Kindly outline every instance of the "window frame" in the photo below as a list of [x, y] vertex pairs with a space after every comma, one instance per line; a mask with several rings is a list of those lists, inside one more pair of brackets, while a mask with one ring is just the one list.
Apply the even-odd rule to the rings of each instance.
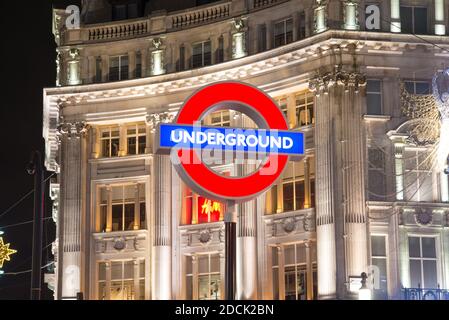
[[[294, 23], [293, 18], [294, 17], [291, 16], [278, 20], [273, 23], [273, 48], [277, 48], [294, 42], [293, 35]], [[276, 25], [280, 25], [278, 24], [283, 24], [282, 27], [283, 32], [280, 34], [276, 35]], [[287, 32], [287, 23], [291, 21], [291, 30]], [[282, 41], [280, 41], [280, 44], [276, 44], [277, 37], [280, 37], [282, 34]], [[291, 35], [291, 41], [288, 41], [288, 36], [289, 32]]]
[[[127, 125], [126, 128], [126, 137], [127, 151], [127, 155], [141, 155], [147, 153], [145, 152], [147, 140], [146, 128], [145, 124], [140, 123], [136, 123], [136, 124]], [[135, 138], [136, 140], [134, 153], [130, 153], [130, 144], [129, 139], [131, 138]], [[143, 139], [144, 148], [143, 148], [142, 152], [140, 152], [139, 147], [140, 144], [142, 139]], [[129, 130], [134, 128], [135, 132], [136, 133], [130, 135]]]
[[[99, 127], [100, 134], [99, 141], [100, 142], [101, 156], [103, 158], [112, 158], [119, 157], [120, 151], [120, 127], [117, 125], [113, 125], [109, 126]], [[118, 140], [117, 148], [117, 152], [113, 154], [113, 142], [114, 140]], [[107, 154], [106, 154], [103, 141], [108, 141], [108, 147]], [[110, 133], [109, 134], [106, 138], [102, 135], [106, 132]], [[113, 132], [117, 132], [117, 135], [112, 135]]]
[[[123, 55], [119, 55], [111, 56], [109, 58], [109, 70], [108, 77], [109, 81], [113, 82], [114, 81], [122, 81], [129, 80], [130, 77], [129, 72], [130, 68], [129, 61], [129, 55], [127, 54], [121, 54]], [[111, 77], [111, 68], [112, 60], [118, 58], [118, 69], [117, 74], [118, 78], [116, 79]], [[127, 68], [126, 77], [123, 77], [122, 73], [124, 73], [122, 69], [124, 68], [124, 66], [122, 60], [126, 57], [128, 61], [126, 66]]]
[[[400, 11], [400, 17], [402, 17], [401, 10], [403, 8], [411, 8], [411, 14], [412, 22], [411, 20], [412, 30], [412, 34], [423, 35], [429, 35], [430, 33], [429, 22], [430, 24], [431, 19], [429, 19], [429, 15], [431, 11], [428, 6], [424, 5], [417, 5], [409, 4], [405, 3], [407, 4], [401, 4], [399, 9]], [[425, 33], [416, 33], [415, 18], [415, 8], [426, 9], [426, 29]], [[400, 33], [405, 33], [402, 29]]]
[[[389, 244], [388, 242], [389, 238], [388, 234], [384, 233], [373, 232], [371, 233], [370, 234], [370, 252], [371, 254], [370, 258], [370, 262], [374, 267], [373, 259], [380, 259], [385, 260], [386, 270], [386, 279], [387, 283], [386, 290], [386, 297], [387, 299], [389, 295], [390, 281], [390, 273], [389, 266], [390, 268], [389, 255]], [[382, 237], [384, 238], [385, 250], [385, 256], [381, 256], [373, 255], [372, 248], [372, 237]], [[378, 280], [381, 281], [381, 279]], [[374, 290], [376, 290], [375, 287]]]
[[[441, 268], [441, 255], [439, 242], [440, 240], [440, 235], [436, 234], [428, 234], [408, 233], [407, 236], [408, 261], [409, 273], [409, 283], [411, 286], [412, 282], [410, 267], [410, 261], [412, 260], [416, 261], [420, 261], [420, 269], [421, 273], [420, 278], [421, 282], [419, 284], [421, 289], [438, 289], [436, 288], [430, 288], [425, 286], [424, 275], [424, 268], [423, 261], [435, 261], [436, 269], [436, 279], [437, 285], [442, 283]], [[433, 238], [435, 246], [435, 258], [423, 257], [422, 238]], [[420, 248], [420, 257], [410, 257], [410, 246], [409, 241], [410, 237], [419, 238]]]
[[[369, 115], [375, 115], [375, 116], [384, 114], [384, 110], [383, 93], [383, 83], [382, 79], [374, 78], [369, 78], [371, 79], [367, 79], [366, 92], [366, 114]], [[368, 96], [370, 95], [376, 95], [380, 96], [380, 101], [379, 112], [377, 113], [370, 112], [370, 108], [368, 102]], [[369, 91], [368, 86], [368, 82], [370, 82], [371, 81], [378, 81], [379, 83], [379, 92], [371, 91]]]
[[[193, 69], [198, 68], [200, 68], [212, 65], [212, 43], [210, 39], [202, 41], [193, 43], [192, 46], [192, 54], [191, 61], [192, 67]], [[199, 46], [197, 45], [201, 45], [201, 64], [199, 65], [195, 65], [195, 56], [198, 56], [194, 54], [195, 46]], [[205, 45], [207, 43], [209, 43], [210, 52], [209, 50], [208, 54], [205, 50]], [[207, 65], [206, 63], [206, 54], [210, 55], [209, 56], [209, 61]]]
[[[295, 94], [295, 114], [297, 121], [297, 127], [302, 127], [311, 125], [315, 124], [315, 117], [314, 113], [315, 109], [315, 101], [313, 93], [309, 91], [302, 91], [304, 92], [299, 92]], [[307, 118], [307, 123], [303, 124], [302, 125], [301, 116], [301, 108], [303, 108]], [[304, 99], [304, 104], [299, 104], [298, 101], [298, 97], [303, 95]], [[311, 116], [311, 119], [308, 119], [309, 116]], [[311, 115], [310, 113], [311, 110]]]

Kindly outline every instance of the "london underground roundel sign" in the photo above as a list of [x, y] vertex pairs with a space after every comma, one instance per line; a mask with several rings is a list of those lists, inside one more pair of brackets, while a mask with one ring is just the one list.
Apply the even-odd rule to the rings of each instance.
[[[289, 156], [299, 156], [304, 154], [304, 134], [299, 132], [288, 131], [288, 126], [283, 113], [271, 98], [255, 87], [239, 82], [220, 82], [202, 88], [190, 97], [179, 112], [173, 124], [160, 124], [155, 138], [156, 152], [171, 151], [171, 160], [176, 170], [184, 182], [194, 191], [210, 198], [225, 202], [230, 201], [239, 202], [248, 201], [265, 191], [276, 181], [283, 171], [287, 163]], [[214, 152], [251, 153], [264, 154], [264, 159], [256, 171], [246, 176], [238, 177], [229, 177], [215, 172], [205, 164], [200, 151]], [[259, 129], [253, 129], [218, 127], [205, 127], [198, 124], [210, 112], [230, 109], [244, 113], [256, 123]]]

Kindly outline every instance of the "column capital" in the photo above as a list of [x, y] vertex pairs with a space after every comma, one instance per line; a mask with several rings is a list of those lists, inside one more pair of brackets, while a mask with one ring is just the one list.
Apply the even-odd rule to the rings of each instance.
[[153, 133], [156, 128], [156, 126], [160, 123], [169, 123], [173, 121], [176, 114], [168, 112], [164, 112], [162, 113], [154, 113], [146, 116], [146, 123], [151, 129]]
[[60, 138], [63, 137], [67, 137], [68, 139], [75, 138], [80, 138], [84, 136], [89, 128], [89, 124], [88, 126], [85, 122], [62, 122], [57, 128], [57, 132], [58, 140], [60, 143]]
[[327, 93], [329, 88], [336, 85], [341, 85], [345, 87], [345, 91], [349, 89], [349, 87], [354, 87], [356, 92], [358, 92], [360, 87], [364, 87], [366, 84], [366, 76], [358, 72], [350, 72], [342, 70], [341, 66], [336, 66], [334, 71], [319, 75], [312, 79], [309, 84], [309, 89], [314, 92], [318, 95], [323, 92]]

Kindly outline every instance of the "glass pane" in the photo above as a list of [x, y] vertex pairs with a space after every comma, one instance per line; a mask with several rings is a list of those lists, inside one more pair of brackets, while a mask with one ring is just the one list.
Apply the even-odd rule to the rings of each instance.
[[380, 93], [381, 91], [381, 81], [379, 80], [367, 80], [367, 87], [366, 91], [370, 93]]
[[220, 299], [221, 294], [220, 287], [220, 275], [218, 274], [213, 274], [215, 275], [211, 275], [211, 299], [216, 300]]
[[279, 299], [279, 279], [278, 268], [273, 268], [273, 299]]
[[304, 245], [298, 244], [296, 246], [296, 263], [299, 264], [306, 263], [306, 249]]
[[119, 4], [121, 5], [114, 5], [113, 8], [113, 20], [123, 20], [127, 18], [127, 14], [126, 5]]
[[145, 279], [144, 281], [143, 279], [139, 281], [140, 293], [139, 300], [145, 300]]
[[293, 183], [284, 183], [283, 186], [283, 207], [284, 211], [291, 211], [294, 209], [293, 202]]
[[140, 275], [139, 273], [140, 278], [145, 278], [145, 260], [141, 260], [140, 263], [139, 267], [139, 271]]
[[124, 230], [133, 230], [134, 228], [134, 214], [135, 204], [133, 203], [131, 204], [125, 204], [125, 218], [124, 216], [125, 221]]
[[102, 140], [102, 156], [105, 157], [109, 157], [110, 153], [109, 155], [110, 148], [109, 150], [110, 143], [110, 140]]
[[416, 82], [415, 86], [416, 88], [416, 94], [430, 94], [430, 84], [426, 82]]
[[372, 256], [379, 256], [383, 257], [386, 256], [386, 249], [385, 236], [371, 236], [371, 244]]
[[198, 279], [198, 296], [199, 300], [206, 300], [210, 299], [211, 295], [211, 288], [209, 280], [209, 275], [205, 275], [203, 276], [199, 276]]
[[419, 34], [427, 34], [427, 8], [423, 8], [415, 7], [414, 10], [414, 33]]
[[134, 279], [134, 261], [130, 260], [124, 262], [124, 274], [123, 279], [129, 280], [130, 279]]
[[413, 33], [413, 22], [412, 11], [412, 7], [402, 7], [401, 5], [400, 10], [401, 30], [402, 33]]
[[145, 202], [141, 202], [140, 205], [140, 229], [145, 229], [147, 228], [146, 223], [146, 206]]
[[382, 114], [382, 99], [380, 94], [376, 94], [368, 93], [367, 96], [367, 114], [372, 115], [378, 115]]
[[278, 248], [272, 248], [272, 266], [278, 266]]
[[99, 264], [99, 269], [98, 280], [106, 280], [106, 263], [102, 262], [100, 263]]
[[138, 144], [139, 142], [138, 147], [138, 154], [143, 154], [145, 153], [146, 145], [146, 136], [141, 136], [140, 138], [139, 136]]
[[220, 272], [220, 259], [219, 255], [211, 255], [210, 266], [210, 272]]
[[186, 279], [186, 299], [188, 300], [192, 300], [193, 298], [193, 281], [192, 276], [187, 276]]
[[112, 139], [111, 142], [111, 156], [114, 157], [118, 156], [120, 146], [119, 148], [119, 139]]
[[117, 204], [119, 205], [112, 205], [112, 231], [123, 231], [123, 216], [122, 214], [123, 208], [122, 204]]
[[409, 256], [412, 257], [421, 257], [420, 250], [420, 238], [418, 237], [409, 237]]
[[296, 294], [296, 274], [295, 267], [286, 267], [285, 270], [285, 300], [295, 300], [297, 299]]
[[[379, 279], [373, 279], [374, 281], [375, 289], [378, 289], [387, 290], [387, 262], [386, 258], [373, 258], [372, 261], [373, 265], [377, 266], [379, 269]], [[379, 284], [379, 288], [376, 288], [377, 284]], [[376, 272], [373, 276], [377, 276]]]
[[304, 209], [305, 196], [304, 181], [297, 181], [295, 184], [295, 194], [296, 210], [299, 210]]
[[198, 271], [200, 274], [203, 273], [208, 273], [209, 271], [209, 256], [207, 255], [199, 255], [198, 258]]
[[193, 261], [192, 256], [185, 256], [185, 263], [186, 263], [185, 267], [185, 271], [187, 275], [193, 273], [193, 264], [192, 266]]
[[294, 245], [284, 246], [284, 257], [285, 265], [294, 265], [295, 263], [295, 247]]
[[114, 280], [121, 280], [122, 278], [122, 263], [121, 261], [119, 262], [112, 262], [111, 265], [111, 279]]
[[436, 261], [434, 260], [424, 260], [423, 263], [424, 282], [423, 286], [424, 288], [435, 289], [438, 287], [437, 272]]
[[411, 287], [413, 288], [417, 288], [422, 285], [421, 274], [421, 262], [418, 260], [410, 260], [410, 275]]
[[106, 284], [105, 282], [101, 282], [100, 284], [99, 282], [99, 300], [105, 300], [106, 298]]
[[128, 150], [128, 154], [131, 155], [135, 155], [136, 153], [136, 137], [130, 137], [126, 140], [128, 140], [128, 144], [127, 146]]
[[426, 258], [436, 258], [436, 253], [435, 238], [431, 237], [423, 237], [421, 238], [422, 244], [422, 256]]
[[100, 230], [96, 230], [99, 232], [104, 232], [106, 231], [107, 219], [107, 205], [103, 205], [101, 206], [100, 207]]
[[133, 19], [138, 17], [138, 8], [137, 3], [131, 3], [133, 4], [128, 4], [128, 19]]
[[415, 86], [414, 82], [410, 81], [405, 81], [404, 83], [406, 91], [411, 94], [415, 94]]

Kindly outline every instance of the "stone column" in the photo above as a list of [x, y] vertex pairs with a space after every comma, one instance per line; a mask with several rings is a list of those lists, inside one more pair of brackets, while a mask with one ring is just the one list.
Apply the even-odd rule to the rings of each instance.
[[318, 294], [320, 299], [339, 298], [348, 298], [355, 297], [348, 290], [346, 286], [350, 276], [358, 276], [367, 269], [367, 234], [364, 180], [365, 146], [362, 116], [362, 99], [359, 87], [365, 85], [365, 77], [355, 72], [346, 72], [337, 67], [334, 71], [317, 77], [311, 81], [310, 88], [316, 92], [316, 118], [315, 137], [317, 198], [321, 200], [316, 204], [318, 283]]
[[436, 35], [445, 35], [446, 33], [445, 18], [444, 11], [444, 0], [434, 0], [435, 2], [435, 22], [434, 31]]
[[74, 123], [63, 123], [58, 128], [58, 135], [60, 143], [61, 175], [61, 185], [60, 189], [61, 203], [59, 222], [59, 246], [58, 291], [58, 299], [71, 299], [76, 298], [77, 293], [81, 291], [81, 272], [82, 250], [83, 215], [85, 211], [83, 200], [85, 196], [83, 194], [85, 181], [83, 177], [83, 170], [85, 170], [86, 152], [86, 138], [87, 126], [83, 123], [78, 122]]
[[356, 0], [344, 0], [343, 3], [343, 8], [344, 20], [343, 29], [350, 30], [359, 30], [358, 15], [358, 1]]
[[81, 63], [80, 50], [76, 48], [73, 48], [69, 50], [68, 55], [69, 53], [69, 58], [67, 62], [67, 84], [70, 85], [78, 85], [82, 83], [81, 76], [81, 70], [80, 65]]
[[327, 22], [327, 9], [328, 1], [326, 0], [317, 0], [315, 1], [314, 14], [314, 34], [320, 33], [325, 31], [328, 29]]
[[396, 33], [400, 33], [401, 31], [400, 9], [400, 0], [390, 0], [390, 16], [391, 24], [390, 31]]
[[306, 267], [307, 271], [306, 282], [307, 293], [306, 291], [307, 300], [313, 300], [313, 268], [312, 264], [313, 262], [313, 258], [311, 252], [311, 248], [312, 244], [310, 241], [306, 241], [304, 245], [305, 245], [306, 251]]
[[[172, 214], [171, 209], [171, 166], [170, 157], [167, 155], [154, 154], [153, 161], [152, 175], [154, 198], [154, 212], [153, 246], [152, 291], [153, 299], [158, 300], [166, 300], [171, 299], [172, 294], [171, 275], [171, 218]], [[165, 113], [163, 114], [153, 114], [147, 117], [147, 121], [151, 126], [154, 129], [159, 122], [168, 122], [172, 119], [171, 115]]]

